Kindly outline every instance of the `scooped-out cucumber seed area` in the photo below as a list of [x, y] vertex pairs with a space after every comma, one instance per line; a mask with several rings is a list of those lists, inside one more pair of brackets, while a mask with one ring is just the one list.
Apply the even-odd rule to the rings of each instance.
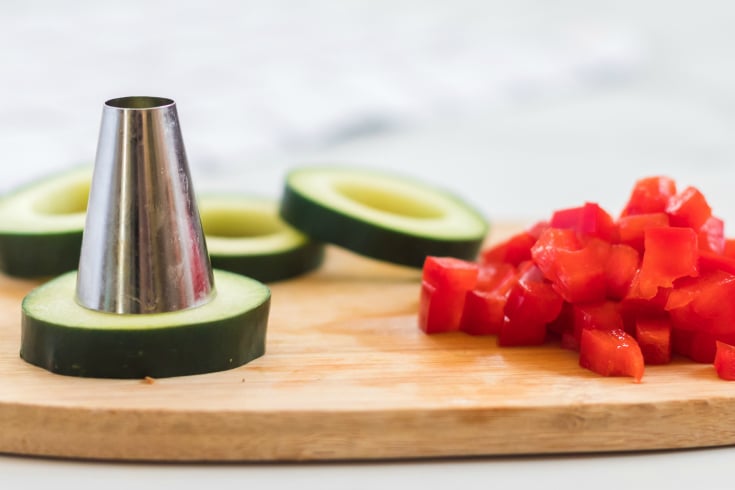
[[80, 171], [65, 176], [50, 179], [37, 185], [33, 185], [6, 196], [0, 202], [0, 232], [6, 231], [11, 232], [45, 233], [59, 231], [67, 231], [71, 229], [83, 229], [91, 181], [89, 171]]
[[474, 238], [486, 230], [486, 220], [451, 194], [418, 182], [368, 173], [326, 170], [322, 172], [296, 172], [289, 182], [295, 191], [324, 206], [336, 208], [341, 213], [378, 226], [409, 233], [446, 239]]
[[289, 226], [278, 217], [276, 201], [264, 199], [251, 199], [247, 200], [223, 197], [219, 198], [207, 196], [199, 200], [199, 209], [203, 231], [206, 237], [209, 254], [225, 255], [266, 254], [291, 249], [307, 242], [307, 238]]

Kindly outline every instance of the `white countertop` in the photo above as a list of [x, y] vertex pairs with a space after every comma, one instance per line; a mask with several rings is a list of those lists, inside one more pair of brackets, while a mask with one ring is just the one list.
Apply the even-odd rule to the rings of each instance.
[[[93, 159], [102, 102], [109, 98], [131, 94], [176, 98], [196, 186], [200, 188], [279, 193], [283, 173], [294, 164], [333, 161], [389, 168], [431, 181], [462, 194], [494, 220], [529, 220], [547, 216], [550, 210], [592, 200], [617, 213], [637, 177], [663, 173], [705, 192], [716, 214], [735, 224], [735, 30], [735, 9], [730, 2], [598, 2], [593, 6], [581, 1], [547, 2], [414, 2], [319, 2], [309, 7], [298, 2], [116, 2], [77, 2], [9, 1], [0, 6], [0, 177], [2, 190], [48, 172]], [[66, 488], [126, 488], [174, 483], [187, 488], [213, 487], [223, 483], [309, 488], [486, 487], [507, 484], [551, 488], [593, 484], [597, 488], [728, 488], [735, 448], [602, 455], [536, 456], [375, 463], [186, 465], [120, 464], [0, 456], [0, 480]]]

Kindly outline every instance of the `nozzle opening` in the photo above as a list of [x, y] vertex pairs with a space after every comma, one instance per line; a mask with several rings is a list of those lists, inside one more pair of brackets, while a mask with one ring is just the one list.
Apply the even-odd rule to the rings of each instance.
[[108, 100], [105, 104], [110, 107], [125, 109], [153, 109], [168, 106], [174, 104], [174, 100], [167, 98], [143, 96], [130, 96], [126, 97], [118, 98]]

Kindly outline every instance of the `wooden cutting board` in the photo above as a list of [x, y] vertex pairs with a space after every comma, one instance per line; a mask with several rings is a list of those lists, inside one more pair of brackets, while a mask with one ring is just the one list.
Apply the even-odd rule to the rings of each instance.
[[38, 283], [0, 278], [0, 452], [95, 459], [190, 461], [267, 461], [396, 458], [639, 450], [735, 444], [735, 384], [718, 379], [712, 367], [677, 359], [672, 365], [648, 368], [640, 385], [627, 378], [602, 378], [578, 366], [576, 354], [553, 345], [529, 348], [496, 348], [495, 337], [479, 338], [457, 333], [427, 336], [415, 326], [420, 272], [367, 259], [330, 247], [324, 267], [309, 276], [272, 285], [272, 304], [266, 355], [245, 366], [221, 373], [153, 380], [105, 380], [56, 376], [19, 359], [19, 300]]

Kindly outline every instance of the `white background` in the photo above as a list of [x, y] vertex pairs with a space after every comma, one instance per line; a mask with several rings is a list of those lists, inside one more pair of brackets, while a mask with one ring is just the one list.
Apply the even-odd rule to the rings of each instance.
[[[493, 220], [538, 219], [557, 208], [595, 201], [617, 214], [636, 178], [661, 173], [701, 189], [727, 226], [735, 221], [735, 8], [731, 2], [607, 1], [432, 2], [367, 0], [302, 2], [170, 1], [5, 1], [0, 2], [0, 191], [6, 191], [23, 182], [93, 160], [102, 105], [109, 98], [131, 95], [167, 96], [176, 100], [197, 190], [237, 190], [279, 195], [285, 170], [297, 164], [328, 162], [387, 168], [441, 185], [465, 197]], [[71, 462], [0, 456], [0, 487], [13, 489], [21, 483], [60, 488], [127, 488], [173, 482], [191, 489], [226, 484], [313, 488], [389, 488], [401, 486], [486, 488], [509, 484], [558, 488], [576, 487], [727, 488], [735, 448], [594, 456], [555, 456], [387, 463], [284, 465], [138, 465]]]

